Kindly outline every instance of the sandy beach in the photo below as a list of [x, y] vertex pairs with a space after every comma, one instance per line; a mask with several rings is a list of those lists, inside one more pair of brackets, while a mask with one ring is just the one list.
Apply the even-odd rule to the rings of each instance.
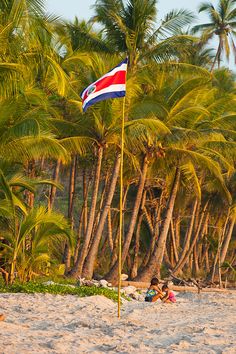
[[122, 307], [122, 317], [120, 321], [116, 317], [117, 305], [110, 300], [102, 296], [96, 296], [84, 298], [79, 298], [75, 296], [64, 296], [45, 294], [0, 294], [0, 309], [6, 316], [6, 320], [0, 323], [0, 354], [51, 353], [149, 353], [217, 353], [232, 354], [236, 352], [236, 294], [227, 294], [205, 293], [200, 295], [189, 293], [177, 293], [178, 302], [174, 304], [164, 304], [160, 302], [153, 304], [135, 301], [125, 303]]

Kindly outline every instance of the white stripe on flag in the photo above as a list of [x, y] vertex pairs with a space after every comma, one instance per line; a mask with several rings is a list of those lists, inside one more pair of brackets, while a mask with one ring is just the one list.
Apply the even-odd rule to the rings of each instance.
[[127, 69], [127, 63], [125, 63], [120, 66], [116, 67], [109, 72], [105, 74], [102, 78], [106, 77], [107, 76], [113, 76], [116, 72], [121, 71], [126, 71]]
[[111, 85], [105, 88], [100, 90], [97, 92], [91, 93], [86, 99], [83, 103], [83, 107], [91, 100], [96, 97], [101, 95], [102, 94], [112, 92], [118, 91], [117, 92], [121, 91], [125, 91], [126, 89], [126, 84], [114, 84], [116, 85]]
[[83, 99], [84, 96], [88, 89], [94, 85], [99, 81], [105, 78], [106, 77], [112, 76], [116, 73], [120, 71], [126, 71], [127, 69], [127, 63], [125, 63], [120, 66], [116, 67], [109, 72], [104, 75], [101, 77], [96, 81], [92, 83], [84, 90], [82, 95], [81, 98]]

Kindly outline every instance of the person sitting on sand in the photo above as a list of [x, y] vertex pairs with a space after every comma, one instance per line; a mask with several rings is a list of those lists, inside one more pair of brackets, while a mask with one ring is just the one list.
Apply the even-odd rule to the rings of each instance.
[[161, 290], [158, 285], [159, 284], [159, 280], [157, 278], [153, 278], [151, 281], [150, 287], [148, 289], [145, 297], [145, 301], [148, 302], [154, 302], [158, 300], [159, 298], [162, 299], [164, 295], [164, 294]]
[[168, 303], [174, 303], [176, 302], [176, 298], [174, 293], [169, 289], [168, 284], [164, 284], [162, 287], [162, 292], [164, 293], [164, 297], [162, 299], [163, 302]]

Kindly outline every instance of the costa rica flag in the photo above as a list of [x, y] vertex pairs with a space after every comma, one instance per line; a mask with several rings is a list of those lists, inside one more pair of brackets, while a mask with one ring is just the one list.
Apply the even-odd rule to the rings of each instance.
[[88, 107], [100, 101], [105, 100], [111, 98], [117, 98], [124, 97], [126, 93], [126, 79], [127, 67], [128, 59], [127, 58], [107, 73], [84, 89], [81, 94], [83, 111], [85, 112]]

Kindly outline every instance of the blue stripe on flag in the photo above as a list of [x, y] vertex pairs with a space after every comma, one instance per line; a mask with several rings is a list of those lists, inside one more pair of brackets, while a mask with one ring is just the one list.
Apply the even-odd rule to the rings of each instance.
[[83, 111], [86, 112], [87, 108], [92, 105], [96, 103], [97, 102], [111, 98], [117, 98], [124, 97], [126, 93], [126, 91], [114, 91], [116, 92], [111, 92], [102, 94], [87, 102], [87, 104], [83, 107]]

